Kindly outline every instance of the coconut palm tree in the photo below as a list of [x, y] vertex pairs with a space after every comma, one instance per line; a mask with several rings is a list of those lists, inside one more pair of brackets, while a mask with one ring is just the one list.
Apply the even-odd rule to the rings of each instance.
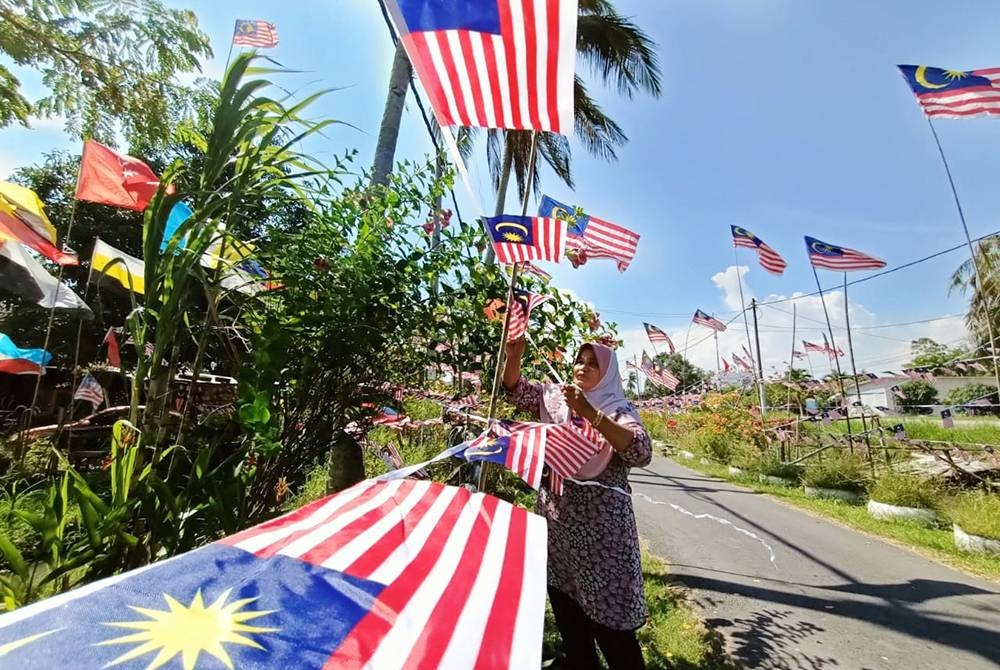
[[990, 238], [976, 243], [976, 255], [983, 286], [978, 285], [975, 265], [971, 258], [962, 263], [951, 276], [951, 289], [961, 291], [971, 297], [966, 318], [967, 325], [972, 334], [977, 349], [981, 349], [981, 344], [989, 342], [991, 326], [994, 333], [1000, 332], [1000, 317], [995, 306], [1000, 304], [1000, 240]]
[[[640, 93], [659, 96], [661, 89], [659, 64], [652, 39], [630, 19], [619, 14], [610, 0], [579, 0], [577, 35], [578, 61], [588, 66], [591, 73], [629, 99]], [[490, 130], [487, 137], [487, 157], [498, 195], [498, 202], [503, 202], [511, 172], [516, 176], [519, 193], [522, 197], [528, 187], [538, 189], [538, 166], [528, 175], [531, 132], [525, 131], [504, 131]], [[575, 81], [575, 124], [577, 137], [590, 154], [609, 161], [617, 159], [616, 150], [629, 140], [621, 127], [602, 110], [589, 92], [583, 78], [578, 75]], [[398, 45], [391, 72], [389, 90], [373, 166], [374, 183], [385, 183], [391, 170], [406, 90], [412, 78], [412, 69], [401, 46]], [[558, 134], [542, 133], [538, 140], [539, 155], [568, 186], [573, 186], [570, 149], [568, 139]], [[383, 14], [389, 19], [383, 5]]]

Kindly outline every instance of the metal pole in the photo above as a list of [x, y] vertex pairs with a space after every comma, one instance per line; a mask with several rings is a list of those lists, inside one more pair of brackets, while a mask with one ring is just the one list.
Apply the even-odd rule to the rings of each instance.
[[718, 331], [713, 329], [713, 333], [715, 345], [717, 364], [717, 375], [721, 371], [721, 367], [719, 350], [718, 337]]
[[[819, 280], [817, 270], [813, 264], [812, 268], [818, 291], [820, 296], [825, 318], [827, 324], [834, 361], [836, 369], [838, 382], [841, 392], [841, 396], [846, 402], [846, 392], [843, 381], [842, 374], [837, 353], [837, 346], [834, 337], [827, 307], [825, 303], [825, 297]], [[849, 442], [853, 453], [853, 441], [851, 440], [852, 432], [848, 407], [846, 413], [847, 428], [848, 434]]]
[[[852, 371], [854, 378], [855, 387], [859, 402], [861, 402], [861, 420], [869, 455], [871, 459], [871, 444], [865, 416], [864, 405], [861, 399], [861, 394], [860, 385], [856, 368], [852, 337], [850, 328], [849, 313], [849, 306], [847, 294], [847, 273], [844, 271], [844, 281], [843, 285], [845, 304], [845, 324], [847, 331], [847, 335]], [[835, 353], [836, 355], [836, 347], [834, 344]]]
[[[507, 338], [509, 332], [511, 311], [519, 272], [520, 264], [515, 263], [512, 269], [500, 345], [498, 350], [495, 374], [490, 399], [488, 415], [489, 424], [491, 427], [496, 415], [496, 408], [502, 380], [504, 363], [504, 357]], [[529, 175], [533, 172], [537, 151], [537, 143], [538, 131], [532, 131], [527, 170]], [[481, 465], [477, 487], [480, 492], [485, 490], [491, 463], [483, 462]], [[530, 186], [526, 186], [522, 204], [522, 216], [526, 215], [530, 193]], [[503, 206], [498, 201], [498, 207]]]
[[986, 308], [985, 302], [988, 295], [985, 291], [977, 255], [972, 242], [953, 177], [934, 125], [929, 117], [926, 117], [944, 166], [968, 247], [973, 265], [976, 281], [977, 290], [983, 291], [983, 309], [986, 319], [988, 334], [990, 340], [988, 348], [994, 367], [994, 375], [998, 390], [1000, 390], [1000, 369], [997, 365], [997, 354], [995, 349], [996, 339], [994, 332], [990, 310]]
[[747, 318], [746, 307], [742, 285], [742, 278], [739, 270], [738, 249], [734, 244], [734, 258], [736, 262], [736, 268], [738, 283], [739, 295], [741, 300], [742, 316], [744, 321], [747, 345], [748, 349], [753, 346], [750, 339], [750, 330]]
[[753, 313], [754, 333], [758, 371], [758, 384], [761, 414], [762, 419], [767, 408], [765, 388], [764, 384], [763, 367], [758, 327], [757, 312], [757, 304], [755, 298], [751, 299], [751, 308]]
[[[795, 352], [796, 334], [797, 306], [795, 302], [793, 302], [793, 316], [791, 346], [788, 380], [790, 384], [794, 382], [794, 366]], [[789, 385], [788, 392], [788, 405], [791, 406], [791, 388]]]

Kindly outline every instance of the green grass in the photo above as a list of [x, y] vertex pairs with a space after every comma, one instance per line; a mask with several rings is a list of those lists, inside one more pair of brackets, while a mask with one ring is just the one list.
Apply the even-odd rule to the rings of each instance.
[[954, 545], [953, 533], [950, 527], [926, 528], [912, 522], [878, 520], [869, 516], [865, 508], [844, 503], [840, 501], [806, 498], [803, 489], [772, 485], [760, 482], [753, 476], [730, 476], [726, 466], [712, 463], [704, 464], [697, 461], [678, 460], [684, 466], [721, 479], [730, 480], [758, 492], [767, 494], [783, 502], [841, 523], [847, 526], [888, 540], [955, 568], [995, 581], [1000, 581], [1000, 557], [962, 553]]
[[810, 487], [856, 491], [865, 491], [865, 465], [861, 459], [850, 454], [842, 453], [815, 462], [805, 469], [802, 480], [805, 485]]
[[[1000, 444], [1000, 421], [991, 417], [971, 418], [955, 417], [955, 428], [947, 429], [941, 425], [940, 417], [909, 417], [905, 418], [889, 417], [881, 419], [882, 427], [891, 433], [891, 427], [897, 423], [903, 423], [908, 438], [913, 439], [969, 443]], [[846, 421], [839, 421], [832, 424], [827, 431], [846, 434]], [[854, 432], [860, 432], [860, 420], [851, 419]]]
[[[648, 670], [735, 670], [735, 666], [724, 653], [721, 635], [708, 630], [695, 614], [677, 587], [671, 582], [667, 565], [644, 547], [642, 553], [645, 593], [650, 616], [648, 623], [637, 632]], [[561, 644], [551, 611], [547, 607], [543, 643], [543, 659], [553, 659], [560, 654]]]
[[915, 508], [938, 509], [941, 501], [942, 493], [941, 487], [935, 480], [906, 473], [892, 472], [887, 472], [880, 475], [870, 489], [870, 498], [879, 502], [892, 505]]
[[989, 495], [982, 491], [960, 493], [945, 504], [950, 518], [966, 532], [988, 538], [1000, 540], [1000, 495]]

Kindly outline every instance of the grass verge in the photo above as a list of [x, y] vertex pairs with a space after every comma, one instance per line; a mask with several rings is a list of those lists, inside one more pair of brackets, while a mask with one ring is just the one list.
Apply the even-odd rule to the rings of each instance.
[[885, 539], [955, 568], [981, 577], [1000, 582], [1000, 558], [961, 552], [954, 545], [953, 532], [950, 525], [946, 528], [928, 528], [909, 522], [877, 520], [869, 516], [865, 507], [847, 504], [839, 501], [807, 498], [800, 487], [783, 487], [760, 482], [755, 475], [730, 476], [726, 466], [713, 463], [707, 464], [694, 460], [677, 460], [680, 465], [718, 478], [734, 482], [758, 492], [767, 494], [783, 502], [839, 522], [847, 526]]

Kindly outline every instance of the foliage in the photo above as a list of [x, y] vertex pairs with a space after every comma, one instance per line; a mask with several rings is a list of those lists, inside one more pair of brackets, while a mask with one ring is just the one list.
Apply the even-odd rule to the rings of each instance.
[[127, 137], [168, 138], [171, 115], [186, 105], [187, 91], [175, 82], [175, 75], [199, 69], [199, 59], [212, 56], [207, 35], [200, 31], [194, 12], [168, 8], [158, 0], [134, 0], [128, 4], [109, 0], [44, 0], [29, 3], [5, 0], [0, 1], [0, 51], [16, 65], [40, 71], [49, 94], [33, 104], [22, 95], [16, 74], [0, 65], [0, 128], [15, 122], [28, 126], [30, 115], [66, 117], [68, 131], [78, 136], [113, 141], [117, 122]]
[[778, 458], [771, 456], [762, 459], [757, 462], [752, 469], [765, 476], [778, 477], [795, 481], [799, 481], [805, 472], [803, 466], [796, 464], [795, 465], [784, 463]]
[[[998, 402], [997, 390], [995, 386], [979, 383], [971, 383], [964, 386], [952, 389], [946, 395], [943, 402], [949, 405], [964, 405], [977, 400], [981, 400], [996, 405]], [[984, 412], [993, 413], [997, 413], [998, 407], [993, 407], [975, 408], [976, 413]]]
[[911, 342], [911, 361], [905, 364], [905, 368], [935, 368], [940, 367], [957, 359], [961, 359], [967, 355], [967, 350], [962, 347], [950, 348], [927, 337], [921, 337]]
[[887, 472], [879, 476], [871, 487], [869, 493], [872, 500], [886, 504], [914, 508], [935, 509], [939, 505], [942, 492], [941, 487], [936, 480], [911, 474], [896, 472]]
[[[970, 353], [981, 357], [993, 355], [986, 345], [990, 342], [990, 331], [991, 325], [994, 335], [1000, 331], [1000, 312], [997, 308], [1000, 303], [1000, 241], [995, 237], [989, 237], [974, 244], [976, 262], [982, 279], [981, 286], [977, 278], [976, 270], [972, 258], [965, 260], [953, 274], [951, 280], [951, 288], [959, 290], [970, 297], [969, 307], [966, 317], [966, 323], [973, 335], [973, 340], [976, 344]], [[983, 361], [989, 367], [992, 361]]]
[[54, 470], [55, 460], [54, 444], [49, 440], [45, 438], [29, 441], [18, 459], [18, 441], [14, 439], [5, 440], [0, 445], [0, 477], [8, 481], [21, 480], [32, 483], [44, 478]]
[[945, 506], [950, 519], [967, 533], [998, 540], [1000, 540], [1000, 495], [983, 491], [965, 492], [955, 496], [946, 502]]
[[724, 463], [746, 465], [759, 458], [766, 441], [757, 414], [741, 403], [739, 393], [715, 394], [705, 396], [701, 404], [690, 412], [668, 416], [656, 415], [648, 412], [644, 414], [646, 425], [652, 436], [666, 441], [672, 445]]
[[904, 412], [922, 414], [930, 413], [930, 408], [920, 406], [937, 404], [938, 400], [938, 392], [932, 385], [926, 382], [918, 380], [911, 380], [900, 385], [900, 389], [906, 397], [897, 399], [897, 404]]
[[818, 488], [836, 489], [862, 492], [866, 487], [865, 465], [862, 458], [846, 453], [832, 455], [807, 467], [803, 475], [803, 482], [806, 486]]

